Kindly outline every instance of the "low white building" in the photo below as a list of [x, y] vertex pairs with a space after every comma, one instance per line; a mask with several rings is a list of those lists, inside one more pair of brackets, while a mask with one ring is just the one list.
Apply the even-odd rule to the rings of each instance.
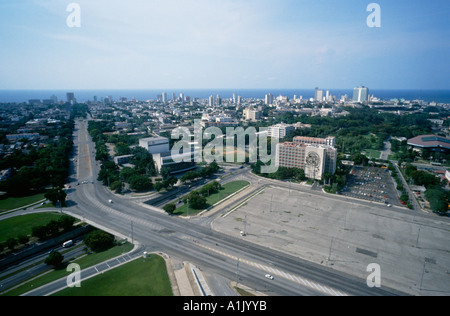
[[271, 137], [281, 139], [287, 136], [291, 133], [295, 131], [295, 126], [282, 123], [281, 124], [277, 124], [269, 127], [268, 130], [268, 136]]
[[154, 154], [170, 151], [169, 144], [169, 139], [164, 137], [151, 137], [149, 138], [144, 138], [139, 140], [139, 146], [145, 148], [149, 153]]

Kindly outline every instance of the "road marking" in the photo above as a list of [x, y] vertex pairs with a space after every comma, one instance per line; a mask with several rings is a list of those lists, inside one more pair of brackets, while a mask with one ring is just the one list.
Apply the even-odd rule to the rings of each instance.
[[[239, 259], [239, 263], [244, 263], [251, 266], [264, 271], [284, 278], [299, 284], [331, 296], [347, 296], [349, 295], [338, 290], [333, 289], [329, 287], [306, 279], [299, 276], [284, 272], [284, 271], [258, 263], [244, 259]], [[198, 244], [203, 248], [237, 261], [238, 258], [234, 256], [212, 248], [204, 245]]]

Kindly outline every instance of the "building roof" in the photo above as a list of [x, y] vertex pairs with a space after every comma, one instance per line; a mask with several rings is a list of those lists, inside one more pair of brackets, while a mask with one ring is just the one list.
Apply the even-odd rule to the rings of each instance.
[[143, 138], [138, 141], [148, 142], [152, 142], [151, 141], [155, 142], [157, 141], [161, 142], [162, 141], [166, 141], [170, 140], [168, 138], [157, 136], [159, 137], [153, 137]]
[[443, 137], [435, 135], [421, 135], [414, 138], [408, 140], [408, 145], [417, 147], [426, 148], [441, 148], [450, 149], [450, 139]]

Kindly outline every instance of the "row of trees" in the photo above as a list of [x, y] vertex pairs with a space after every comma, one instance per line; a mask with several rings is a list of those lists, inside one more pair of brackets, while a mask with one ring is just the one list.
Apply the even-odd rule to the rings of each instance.
[[172, 186], [177, 183], [177, 179], [174, 180], [169, 178], [169, 181], [154, 185], [150, 178], [152, 176], [156, 173], [153, 161], [152, 155], [143, 148], [139, 147], [135, 147], [130, 151], [134, 156], [129, 162], [135, 166], [133, 167], [126, 167], [120, 170], [118, 165], [115, 162], [107, 160], [102, 162], [100, 171], [98, 175], [98, 181], [102, 181], [104, 185], [109, 186], [112, 191], [121, 192], [125, 183], [129, 184], [130, 190], [141, 192], [152, 190], [154, 188], [159, 191], [164, 187]]
[[277, 171], [273, 173], [267, 174], [262, 174], [261, 172], [261, 168], [265, 164], [259, 160], [257, 162], [251, 165], [252, 172], [258, 175], [273, 179], [282, 180], [288, 180], [303, 181], [306, 179], [304, 170], [299, 168], [297, 168], [279, 167]]
[[51, 220], [48, 224], [44, 225], [34, 226], [32, 229], [32, 236], [41, 240], [47, 240], [55, 237], [65, 232], [70, 231], [73, 227], [74, 222], [75, 224], [75, 218], [67, 215], [63, 215], [57, 220]]
[[58, 140], [50, 142], [44, 147], [39, 149], [32, 147], [27, 151], [16, 151], [12, 154], [0, 160], [0, 169], [11, 169], [11, 176], [5, 181], [0, 182], [0, 190], [6, 192], [9, 197], [26, 196], [34, 192], [41, 192], [46, 186], [59, 187], [63, 187], [68, 176], [69, 172], [69, 157], [73, 147], [73, 143], [71, 139], [71, 132], [73, 129], [73, 120], [62, 124], [63, 128]]
[[389, 169], [391, 173], [392, 178], [393, 178], [397, 185], [397, 189], [400, 193], [400, 201], [404, 204], [409, 208], [412, 209], [412, 206], [409, 200], [409, 196], [405, 188], [404, 187], [401, 179], [392, 163], [389, 163]]
[[441, 186], [445, 184], [437, 177], [427, 172], [422, 170], [418, 170], [417, 167], [410, 164], [405, 165], [405, 175], [411, 179], [415, 185], [423, 186], [426, 188], [425, 197], [430, 204], [430, 206], [433, 212], [445, 213], [448, 212], [448, 206], [450, 198], [450, 192], [446, 190]]
[[[94, 230], [86, 235], [84, 239], [85, 245], [94, 252], [100, 252], [108, 249], [115, 245], [115, 237], [110, 234], [100, 230]], [[44, 263], [58, 268], [62, 266], [64, 260], [64, 256], [60, 252], [56, 251], [50, 253], [48, 257], [45, 259]]]
[[195, 171], [189, 171], [184, 174], [180, 179], [181, 182], [185, 183], [189, 181], [194, 181], [200, 178], [208, 178], [210, 177], [219, 171], [220, 167], [219, 166], [216, 162], [212, 162], [212, 163], [205, 167], [203, 167], [199, 170]]
[[[58, 236], [58, 235], [71, 230], [75, 221], [73, 217], [67, 215], [63, 215], [57, 220], [53, 220], [45, 225], [41, 225], [33, 227], [32, 230], [31, 237], [34, 237], [42, 241]], [[19, 245], [27, 245], [30, 240], [30, 236], [26, 234], [21, 234], [20, 236], [8, 238], [4, 243], [0, 243], [0, 252], [3, 252], [5, 248], [12, 250]]]
[[[208, 197], [212, 194], [218, 193], [222, 187], [219, 182], [215, 181], [205, 185], [198, 190], [190, 192], [189, 194], [183, 197], [182, 202], [185, 204], [189, 204], [189, 207], [198, 210], [204, 209], [208, 207], [207, 201], [207, 197]], [[176, 209], [176, 205], [172, 203], [168, 203], [163, 208], [168, 214], [173, 214]]]

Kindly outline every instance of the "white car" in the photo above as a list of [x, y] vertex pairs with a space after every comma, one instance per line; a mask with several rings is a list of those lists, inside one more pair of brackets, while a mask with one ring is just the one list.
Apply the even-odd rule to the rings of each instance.
[[275, 279], [274, 278], [272, 275], [268, 274], [266, 274], [265, 277], [271, 280]]

